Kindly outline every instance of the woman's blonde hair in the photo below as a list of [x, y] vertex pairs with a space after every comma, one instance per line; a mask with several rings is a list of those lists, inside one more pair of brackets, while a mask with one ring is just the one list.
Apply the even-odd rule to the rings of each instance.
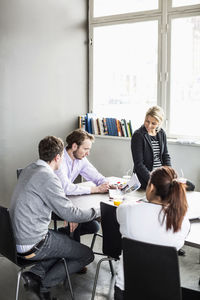
[[161, 126], [164, 119], [164, 113], [163, 109], [159, 106], [153, 106], [151, 107], [150, 107], [146, 113], [145, 118], [145, 120], [147, 116], [150, 116], [156, 119], [159, 123], [158, 128], [158, 132], [161, 128]]

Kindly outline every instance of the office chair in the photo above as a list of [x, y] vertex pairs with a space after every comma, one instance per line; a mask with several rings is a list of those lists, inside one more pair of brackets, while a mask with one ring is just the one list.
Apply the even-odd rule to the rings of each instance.
[[22, 168], [18, 168], [16, 171], [17, 175], [17, 180], [19, 178], [20, 174], [23, 169]]
[[18, 266], [20, 269], [18, 273], [17, 282], [16, 295], [15, 299], [17, 300], [18, 299], [19, 285], [22, 271], [27, 267], [35, 264], [37, 262], [30, 261], [26, 261], [22, 259], [17, 257], [16, 246], [16, 244], [13, 232], [9, 214], [8, 209], [4, 207], [0, 206], [0, 253], [1, 253], [3, 257], [5, 257]]
[[129, 239], [127, 238], [123, 238], [122, 243], [124, 266], [125, 292], [125, 300], [139, 299], [142, 300], [150, 299], [161, 300], [195, 300], [200, 299], [200, 293], [186, 288], [181, 288], [180, 281], [179, 265], [177, 251], [175, 247], [164, 246], [147, 243]]
[[[16, 294], [15, 299], [18, 300], [19, 286], [21, 278], [22, 271], [27, 267], [29, 267], [35, 264], [37, 264], [37, 261], [28, 261], [21, 258], [17, 256], [16, 247], [16, 243], [13, 231], [9, 213], [8, 209], [4, 207], [0, 206], [0, 253], [1, 253], [3, 257], [5, 257], [19, 267], [21, 268], [18, 272], [17, 281]], [[72, 300], [74, 297], [69, 273], [67, 265], [67, 263], [64, 258], [60, 259], [63, 261], [65, 267], [66, 275], [69, 285]]]
[[[102, 234], [98, 233], [94, 233], [93, 236], [90, 248], [93, 250], [95, 242], [97, 237], [101, 237], [102, 238], [103, 237]], [[93, 253], [98, 255], [102, 255], [102, 253], [96, 252], [93, 251]]]
[[101, 215], [102, 237], [102, 253], [96, 253], [107, 257], [100, 259], [97, 265], [92, 294], [92, 300], [94, 299], [96, 290], [97, 282], [101, 264], [104, 261], [108, 261], [110, 266], [112, 276], [114, 276], [114, 271], [112, 263], [113, 260], [118, 260], [121, 253], [122, 246], [121, 241], [121, 235], [119, 231], [119, 225], [116, 218], [116, 207], [111, 204], [110, 204], [102, 202], [100, 204]]

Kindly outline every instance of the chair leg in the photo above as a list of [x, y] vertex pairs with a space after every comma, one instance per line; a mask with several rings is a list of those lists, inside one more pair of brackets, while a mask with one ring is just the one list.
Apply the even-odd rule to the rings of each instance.
[[112, 276], [112, 278], [115, 274], [114, 275], [114, 270], [112, 262], [112, 260], [109, 260], [110, 269]]
[[68, 267], [65, 259], [63, 257], [62, 260], [64, 264], [67, 278], [70, 290], [71, 298], [72, 300], [76, 299], [74, 297], [74, 295], [73, 291], [70, 277]]
[[97, 266], [94, 282], [93, 287], [91, 300], [94, 300], [96, 291], [97, 282], [100, 268], [101, 263], [104, 261], [109, 261], [109, 264], [112, 259], [113, 261], [113, 258], [107, 257], [105, 258], [103, 258], [100, 260], [99, 261], [97, 264]]
[[16, 294], [16, 300], [18, 300], [19, 286], [21, 277], [22, 269], [20, 269], [18, 273], [17, 280]]
[[94, 233], [91, 244], [90, 248], [93, 250], [94, 244], [96, 240], [96, 238], [97, 236], [102, 237], [102, 235], [98, 233]]
[[93, 236], [90, 248], [93, 250], [94, 245], [96, 238], [97, 234], [96, 236], [96, 233], [94, 233]]

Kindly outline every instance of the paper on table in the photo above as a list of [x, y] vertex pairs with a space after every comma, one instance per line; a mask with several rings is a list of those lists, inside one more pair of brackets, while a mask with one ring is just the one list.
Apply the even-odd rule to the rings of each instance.
[[134, 173], [133, 173], [130, 180], [127, 183], [122, 189], [122, 191], [126, 192], [124, 193], [131, 191], [135, 191], [139, 189], [141, 185], [141, 184], [138, 179], [137, 175]]
[[122, 189], [109, 189], [109, 196], [110, 198], [114, 198], [119, 196], [123, 196], [126, 193], [138, 190], [139, 189], [141, 185], [136, 174], [134, 173], [133, 173], [130, 180], [126, 183]]
[[109, 198], [114, 199], [115, 198], [119, 198], [123, 199], [124, 193], [125, 192], [123, 192], [119, 189], [109, 189]]

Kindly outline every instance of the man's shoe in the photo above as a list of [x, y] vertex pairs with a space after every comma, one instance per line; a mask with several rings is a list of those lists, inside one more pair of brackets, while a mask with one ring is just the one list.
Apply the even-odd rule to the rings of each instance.
[[179, 249], [178, 251], [178, 255], [181, 256], [185, 256], [186, 254], [184, 250], [183, 249]]
[[41, 278], [35, 274], [31, 272], [27, 271], [22, 273], [22, 277], [24, 281], [24, 285], [25, 289], [30, 290], [37, 292], [39, 291]]
[[87, 267], [83, 267], [80, 271], [77, 272], [77, 274], [86, 274], [87, 272]]
[[50, 292], [40, 292], [38, 295], [40, 300], [60, 300], [58, 298], [54, 297], [52, 299]]

